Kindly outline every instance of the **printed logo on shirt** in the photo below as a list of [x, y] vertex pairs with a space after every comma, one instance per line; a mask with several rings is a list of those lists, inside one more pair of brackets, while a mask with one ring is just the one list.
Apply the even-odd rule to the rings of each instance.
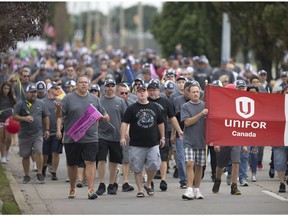
[[149, 109], [140, 109], [136, 114], [137, 119], [138, 117], [137, 124], [138, 126], [142, 128], [151, 128], [154, 124], [154, 120], [155, 118], [153, 117], [157, 115], [151, 110]]

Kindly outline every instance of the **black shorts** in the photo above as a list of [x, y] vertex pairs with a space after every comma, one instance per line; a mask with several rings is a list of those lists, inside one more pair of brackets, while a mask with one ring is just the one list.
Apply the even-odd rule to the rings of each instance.
[[106, 159], [109, 151], [109, 160], [110, 162], [122, 164], [123, 155], [121, 145], [120, 147], [120, 142], [116, 142], [108, 141], [103, 139], [99, 139], [99, 149], [97, 157], [98, 162], [99, 161], [105, 161], [106, 163]]
[[98, 151], [98, 142], [94, 142], [92, 143], [65, 143], [64, 146], [66, 155], [67, 163], [70, 166], [78, 166], [82, 162], [86, 161], [90, 161], [94, 162]]
[[169, 155], [169, 140], [167, 137], [165, 140], [165, 146], [161, 148], [159, 145], [160, 152], [161, 160], [162, 161], [168, 161]]
[[44, 155], [48, 155], [55, 152], [59, 153], [59, 150], [63, 148], [61, 141], [58, 139], [57, 138], [55, 134], [54, 136], [50, 136], [48, 139], [44, 140], [43, 145], [43, 151], [42, 151]]

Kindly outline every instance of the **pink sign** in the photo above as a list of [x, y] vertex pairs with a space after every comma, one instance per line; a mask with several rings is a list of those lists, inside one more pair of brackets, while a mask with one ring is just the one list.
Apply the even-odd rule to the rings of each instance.
[[74, 124], [68, 131], [66, 134], [72, 138], [75, 142], [79, 141], [85, 134], [86, 132], [90, 127], [92, 125], [103, 116], [102, 115], [91, 103], [81, 118], [77, 120]]

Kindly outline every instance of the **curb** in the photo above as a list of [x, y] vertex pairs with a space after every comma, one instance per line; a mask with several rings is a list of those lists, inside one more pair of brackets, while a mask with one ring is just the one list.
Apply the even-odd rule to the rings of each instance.
[[5, 171], [5, 173], [9, 181], [12, 192], [13, 192], [14, 198], [17, 203], [22, 214], [32, 214], [29, 207], [26, 202], [22, 193], [19, 188], [18, 184], [15, 179], [11, 172]]

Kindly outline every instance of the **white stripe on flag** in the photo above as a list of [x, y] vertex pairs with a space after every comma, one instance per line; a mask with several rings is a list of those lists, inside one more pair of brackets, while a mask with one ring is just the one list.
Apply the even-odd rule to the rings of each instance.
[[288, 94], [285, 94], [285, 105], [284, 109], [286, 122], [285, 122], [284, 137], [284, 145], [287, 146], [288, 146]]

